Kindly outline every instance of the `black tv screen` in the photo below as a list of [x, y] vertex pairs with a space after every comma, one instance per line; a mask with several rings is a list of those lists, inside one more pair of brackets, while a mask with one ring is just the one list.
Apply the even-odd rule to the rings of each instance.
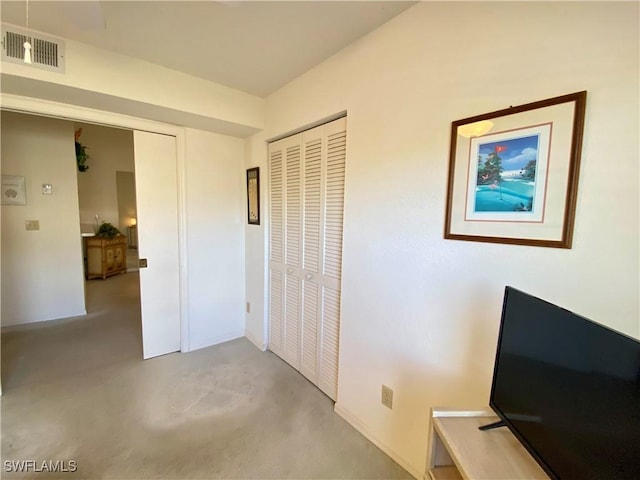
[[491, 407], [538, 462], [551, 478], [567, 480], [578, 479], [640, 479], [640, 342], [564, 309], [511, 287], [506, 286], [490, 401]]

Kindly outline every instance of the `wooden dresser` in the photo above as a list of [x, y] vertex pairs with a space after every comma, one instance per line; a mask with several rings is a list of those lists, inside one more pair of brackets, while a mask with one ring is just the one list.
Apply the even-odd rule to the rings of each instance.
[[126, 260], [127, 242], [127, 236], [120, 235], [113, 238], [93, 237], [85, 237], [85, 241], [86, 257], [87, 261], [86, 266], [86, 279], [100, 278], [102, 279], [115, 274], [127, 272]]

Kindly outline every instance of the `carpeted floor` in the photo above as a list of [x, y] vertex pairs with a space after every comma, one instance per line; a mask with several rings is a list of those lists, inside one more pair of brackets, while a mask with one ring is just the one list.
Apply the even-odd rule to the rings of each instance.
[[[412, 477], [333, 412], [333, 402], [283, 361], [269, 352], [261, 352], [244, 338], [186, 354], [176, 353], [142, 362], [137, 272], [87, 282], [88, 316], [6, 329], [2, 333], [2, 478], [133, 479], [403, 479]], [[75, 473], [8, 473], [8, 461], [32, 460], [42, 470], [42, 461], [64, 461], [57, 467], [78, 465]]]

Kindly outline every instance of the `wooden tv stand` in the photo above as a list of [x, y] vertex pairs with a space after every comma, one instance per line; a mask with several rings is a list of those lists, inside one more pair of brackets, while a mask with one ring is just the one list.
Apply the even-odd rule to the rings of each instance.
[[453, 480], [468, 479], [487, 480], [550, 479], [547, 475], [511, 432], [505, 427], [480, 432], [479, 427], [499, 420], [491, 410], [477, 411], [464, 411], [436, 408], [431, 411], [427, 466], [424, 480]]

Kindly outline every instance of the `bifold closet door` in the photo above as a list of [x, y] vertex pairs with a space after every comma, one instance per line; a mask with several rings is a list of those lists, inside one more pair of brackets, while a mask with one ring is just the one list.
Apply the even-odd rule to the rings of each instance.
[[300, 371], [330, 397], [336, 400], [338, 373], [342, 244], [346, 142], [346, 120], [344, 118], [302, 133], [304, 175], [303, 228], [302, 314], [301, 321], [301, 364]]
[[337, 394], [342, 236], [346, 143], [346, 119], [343, 118], [271, 144], [269, 149], [271, 186], [270, 249], [270, 335], [269, 348], [297, 369], [334, 400]]
[[270, 298], [269, 302], [270, 312], [270, 333], [269, 348], [295, 368], [299, 370], [300, 302], [301, 200], [301, 147], [298, 136], [281, 140], [275, 147], [270, 149], [270, 176], [271, 180], [270, 199]]

